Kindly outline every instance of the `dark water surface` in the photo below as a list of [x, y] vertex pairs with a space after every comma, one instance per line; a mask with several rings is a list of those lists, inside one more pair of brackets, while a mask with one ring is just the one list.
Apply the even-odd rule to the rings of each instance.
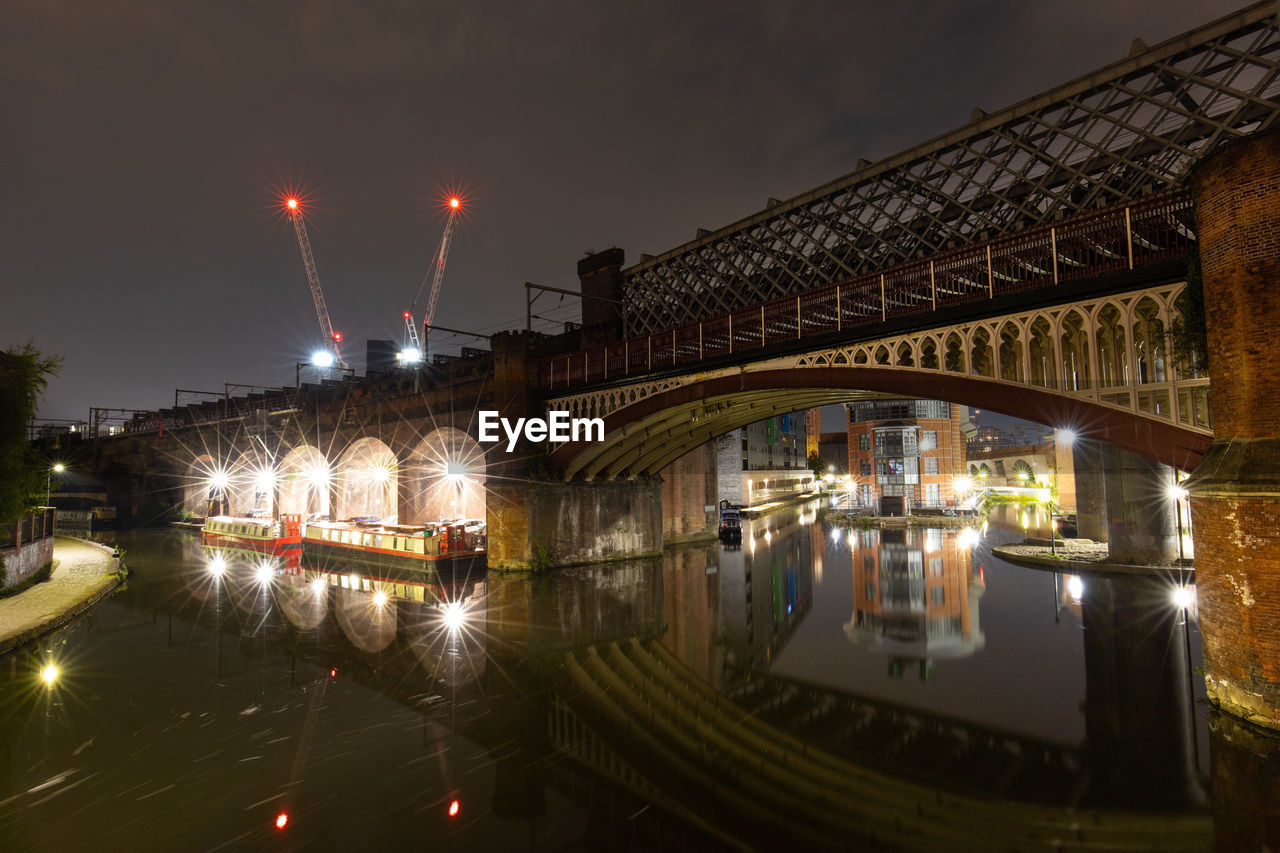
[[[661, 560], [566, 570], [540, 577], [379, 578], [339, 565], [273, 573], [265, 583], [249, 560], [232, 559], [219, 577], [193, 535], [163, 529], [118, 534], [132, 573], [127, 588], [75, 624], [0, 658], [0, 850], [433, 849], [575, 850], [826, 847], [943, 849], [1110, 843], [1117, 849], [1211, 846], [1208, 745], [1196, 621], [1171, 601], [1176, 579], [1076, 578], [1014, 567], [992, 557], [990, 546], [1023, 533], [993, 526], [981, 537], [941, 530], [864, 531], [824, 527], [807, 506], [747, 522], [741, 549], [711, 545], [670, 548]], [[51, 687], [39, 675], [50, 662], [60, 670]]]

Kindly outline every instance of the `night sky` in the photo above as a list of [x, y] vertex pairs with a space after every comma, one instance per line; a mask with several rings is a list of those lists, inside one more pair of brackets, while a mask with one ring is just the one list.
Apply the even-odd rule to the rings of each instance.
[[[311, 242], [335, 327], [345, 332], [348, 360], [362, 370], [366, 338], [402, 339], [402, 316], [426, 272], [443, 227], [442, 198], [455, 187], [468, 203], [453, 244], [436, 321], [447, 326], [480, 330], [524, 327], [523, 281], [576, 289], [575, 262], [587, 251], [622, 246], [629, 264], [691, 240], [699, 227], [714, 229], [849, 172], [860, 157], [876, 160], [965, 123], [975, 105], [993, 111], [1125, 56], [1135, 35], [1151, 45], [1239, 8], [1239, 3], [1172, 0], [1047, 3], [648, 3], [626, 11], [611, 4], [275, 2], [271, 3], [71, 2], [64, 0], [0, 0], [0, 276], [0, 348], [27, 341], [66, 360], [44, 401], [41, 417], [85, 419], [91, 406], [153, 409], [173, 404], [173, 388], [222, 391], [224, 382], [292, 386], [296, 365], [321, 343], [295, 235], [276, 207], [279, 189], [305, 190]], [[576, 319], [577, 306], [544, 297], [536, 309], [546, 316]], [[432, 347], [449, 353], [472, 341], [440, 338]]]

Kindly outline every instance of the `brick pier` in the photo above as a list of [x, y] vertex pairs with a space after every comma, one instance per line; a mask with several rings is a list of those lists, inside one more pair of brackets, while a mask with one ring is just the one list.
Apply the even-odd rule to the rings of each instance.
[[1194, 528], [1198, 595], [1208, 697], [1221, 709], [1263, 727], [1280, 730], [1280, 340], [1280, 136], [1271, 131], [1227, 146], [1203, 161], [1194, 174], [1208, 336], [1214, 442], [1188, 483]]

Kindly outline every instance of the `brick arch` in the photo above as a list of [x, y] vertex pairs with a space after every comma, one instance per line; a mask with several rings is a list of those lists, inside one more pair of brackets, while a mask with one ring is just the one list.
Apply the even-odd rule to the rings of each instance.
[[1193, 470], [1209, 446], [1210, 437], [1174, 425], [1032, 387], [1012, 388], [1007, 384], [980, 377], [873, 366], [849, 366], [767, 370], [705, 379], [655, 394], [605, 417], [605, 443], [568, 442], [553, 451], [549, 467], [570, 476], [617, 478], [649, 475], [705, 441], [765, 417], [817, 406], [882, 396], [901, 396], [945, 400], [1017, 417], [1053, 427], [1069, 428], [1084, 438], [1101, 440], [1184, 470]]

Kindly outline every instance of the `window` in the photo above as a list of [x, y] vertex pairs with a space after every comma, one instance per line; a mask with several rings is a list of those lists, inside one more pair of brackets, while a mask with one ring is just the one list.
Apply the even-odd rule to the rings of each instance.
[[945, 603], [945, 588], [941, 585], [930, 587], [930, 602], [934, 605], [941, 605]]
[[868, 581], [865, 585], [865, 596], [869, 601], [874, 601], [876, 597], [876, 588], [873, 582]]
[[938, 556], [934, 556], [929, 558], [929, 565], [930, 575], [933, 577], [942, 577], [943, 573], [943, 562], [942, 558]]
[[938, 475], [938, 457], [923, 457], [924, 469], [923, 473], [926, 475]]
[[920, 451], [929, 450], [935, 450], [937, 447], [937, 431], [923, 431], [919, 446]]
[[869, 476], [871, 473], [871, 464], [870, 460], [865, 459], [860, 461], [860, 472], [862, 476]]
[[866, 451], [870, 450], [870, 437], [868, 433], [862, 433], [859, 437], [859, 447], [861, 451]]

